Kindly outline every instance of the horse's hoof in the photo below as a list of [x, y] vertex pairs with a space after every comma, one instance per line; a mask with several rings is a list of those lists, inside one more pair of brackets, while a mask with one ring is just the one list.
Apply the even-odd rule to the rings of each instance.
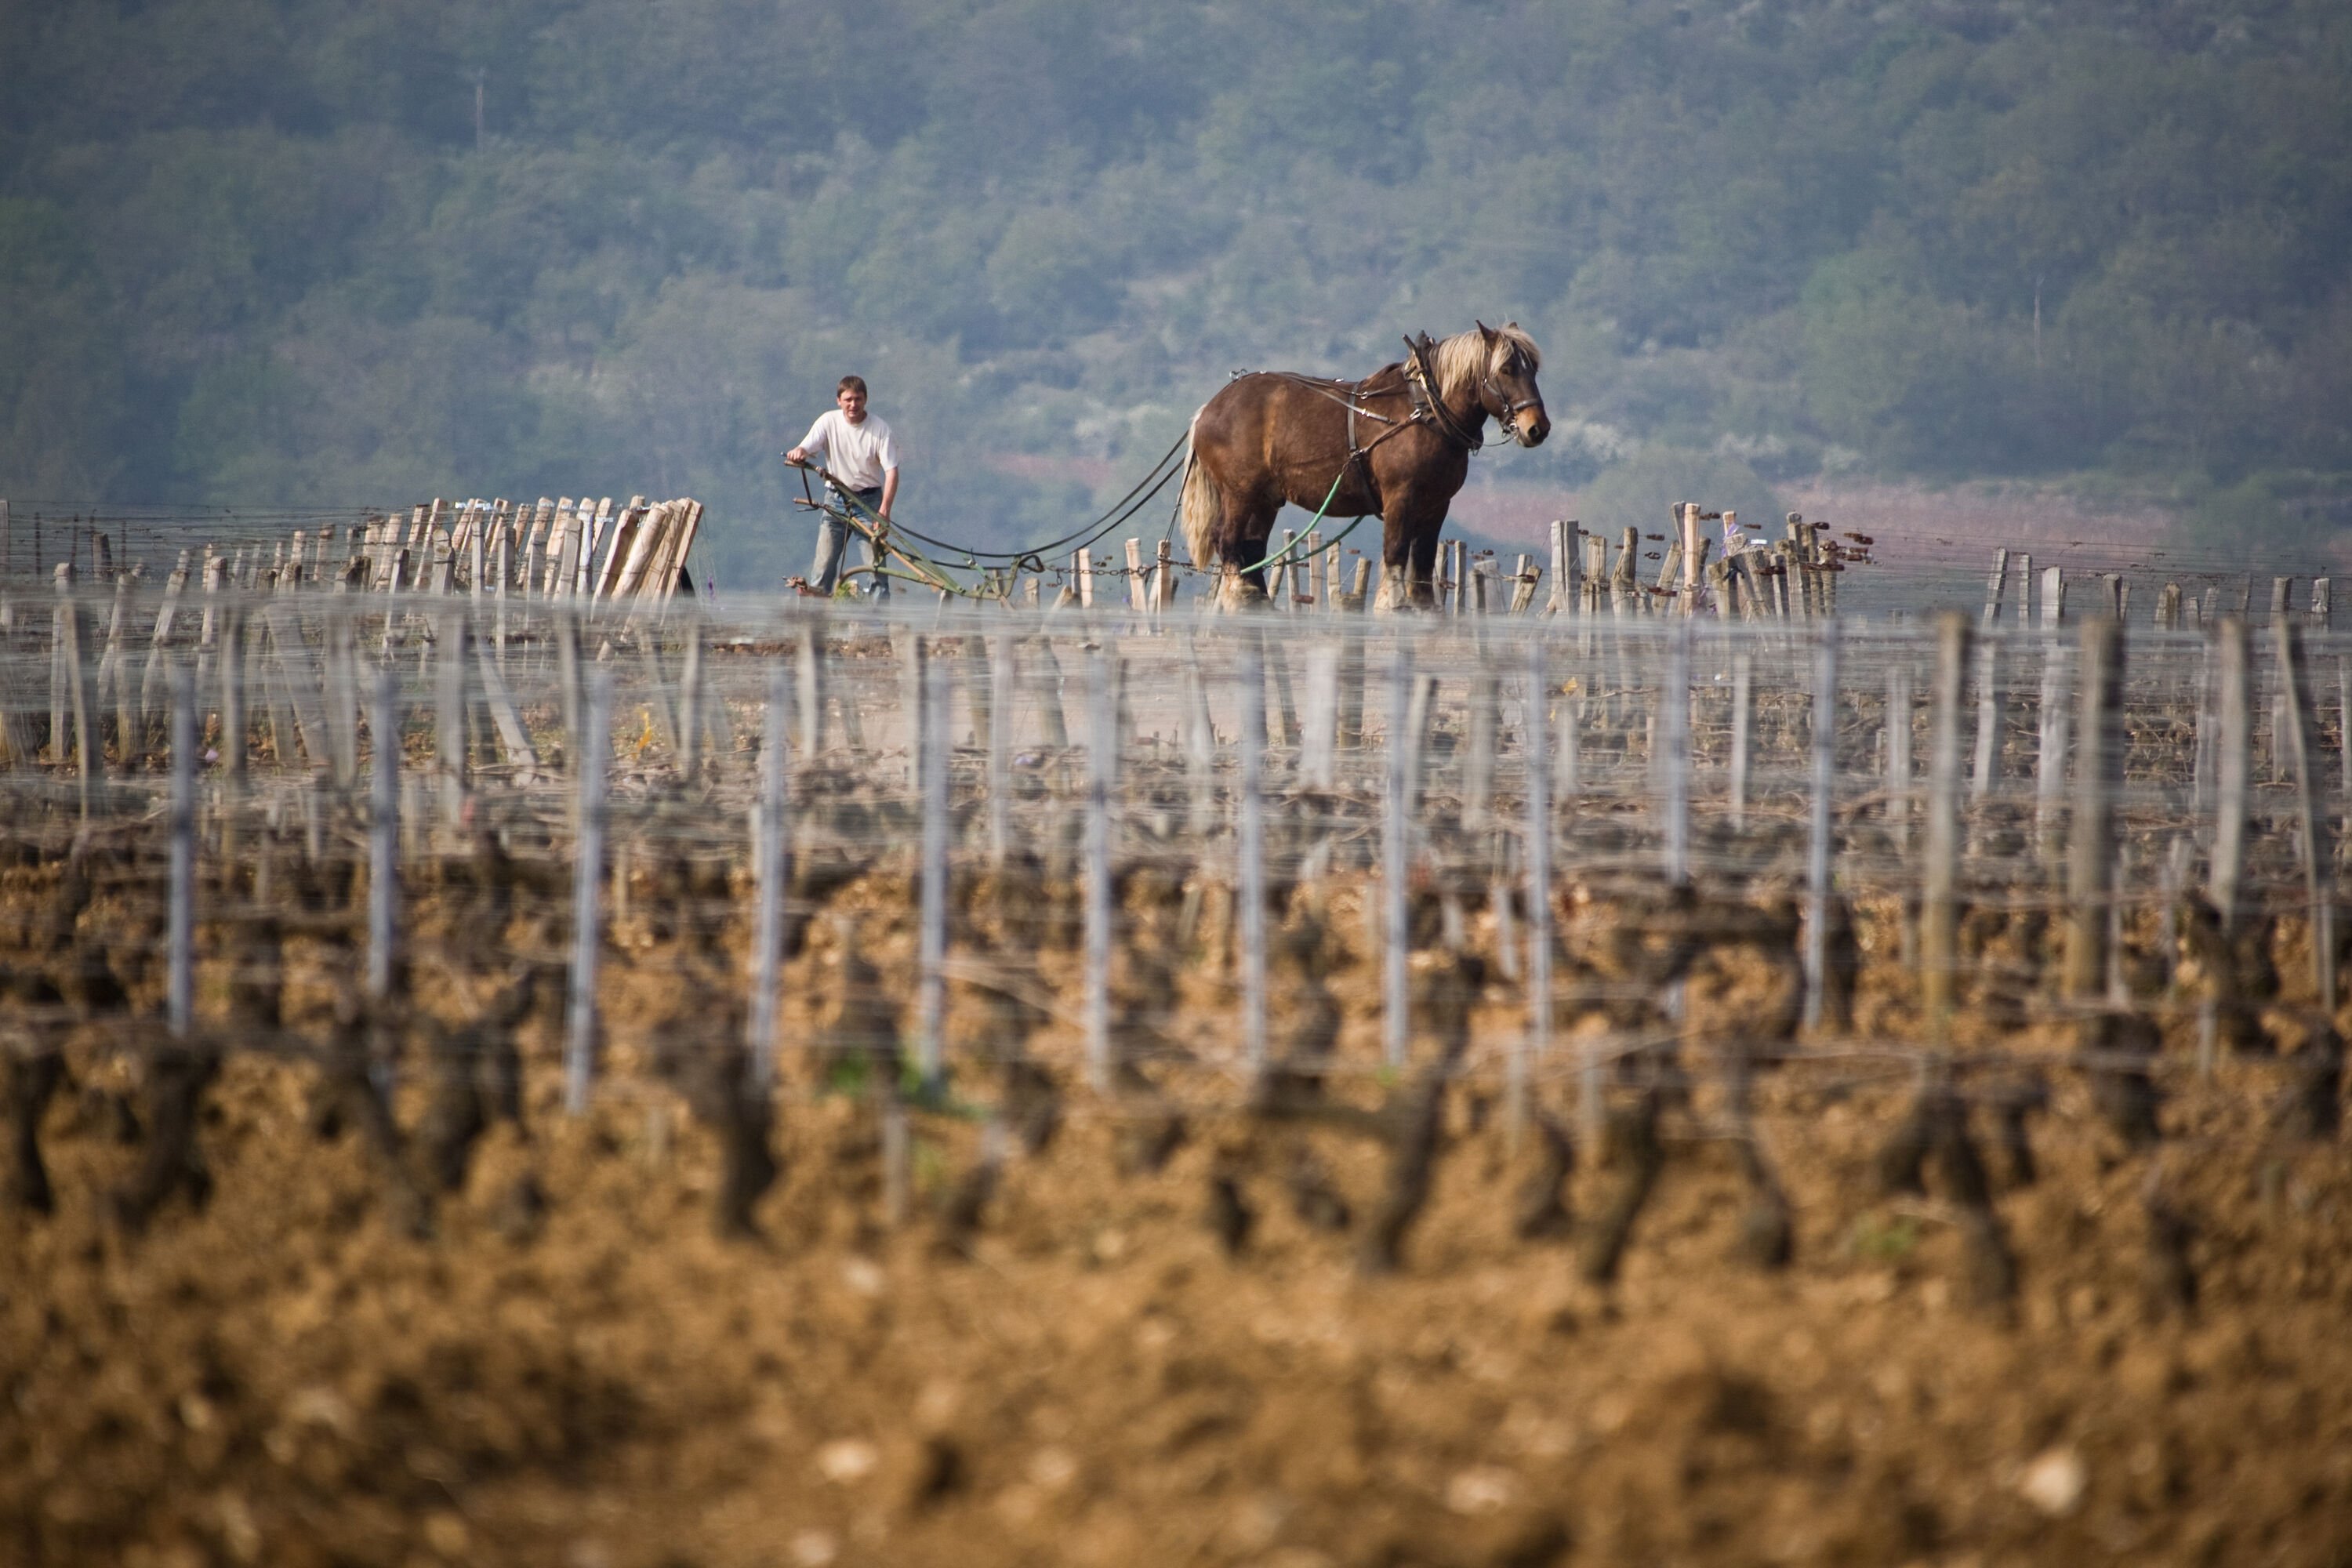
[[1228, 578], [1220, 592], [1220, 609], [1235, 612], [1265, 607], [1270, 602], [1266, 590], [1244, 578], [1236, 576]]

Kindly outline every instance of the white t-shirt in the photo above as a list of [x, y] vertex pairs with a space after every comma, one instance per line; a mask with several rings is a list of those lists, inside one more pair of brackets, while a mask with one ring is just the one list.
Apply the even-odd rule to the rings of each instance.
[[899, 457], [891, 429], [885, 421], [869, 412], [863, 420], [854, 426], [838, 407], [820, 416], [800, 445], [808, 459], [822, 466], [853, 490], [880, 488], [886, 472], [899, 468]]

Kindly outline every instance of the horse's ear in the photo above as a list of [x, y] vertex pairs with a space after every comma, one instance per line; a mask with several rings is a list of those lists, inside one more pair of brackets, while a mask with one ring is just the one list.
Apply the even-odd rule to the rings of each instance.
[[1474, 319], [1474, 323], [1485, 340], [1491, 342], [1496, 335], [1494, 330], [1486, 327], [1484, 323]]

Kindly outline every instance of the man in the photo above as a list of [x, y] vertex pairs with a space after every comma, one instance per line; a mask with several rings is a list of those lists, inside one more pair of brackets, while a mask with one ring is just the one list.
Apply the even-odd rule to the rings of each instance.
[[[837, 384], [836, 408], [818, 417], [801, 444], [784, 455], [789, 464], [824, 467], [839, 485], [827, 484], [836, 504], [887, 524], [898, 483], [899, 460], [894, 437], [887, 423], [867, 413], [867, 385], [860, 376], [847, 374]], [[833, 516], [820, 517], [816, 553], [806, 586], [814, 595], [831, 596], [838, 582], [849, 531], [845, 523]], [[877, 601], [889, 598], [888, 577], [875, 572], [867, 591]], [[865, 562], [869, 568], [881, 564], [872, 542], [861, 535]]]

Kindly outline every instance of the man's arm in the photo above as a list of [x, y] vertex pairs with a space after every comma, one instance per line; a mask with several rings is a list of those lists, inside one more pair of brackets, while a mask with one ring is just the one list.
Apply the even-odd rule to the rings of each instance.
[[899, 469], [893, 466], [885, 471], [881, 500], [877, 510], [879, 517], [886, 521], [889, 519], [899, 481]]
[[815, 460], [821, 463], [826, 453], [824, 417], [821, 416], [812, 426], [802, 443], [785, 453], [785, 461], [797, 467], [810, 462], [812, 451], [815, 454]]

